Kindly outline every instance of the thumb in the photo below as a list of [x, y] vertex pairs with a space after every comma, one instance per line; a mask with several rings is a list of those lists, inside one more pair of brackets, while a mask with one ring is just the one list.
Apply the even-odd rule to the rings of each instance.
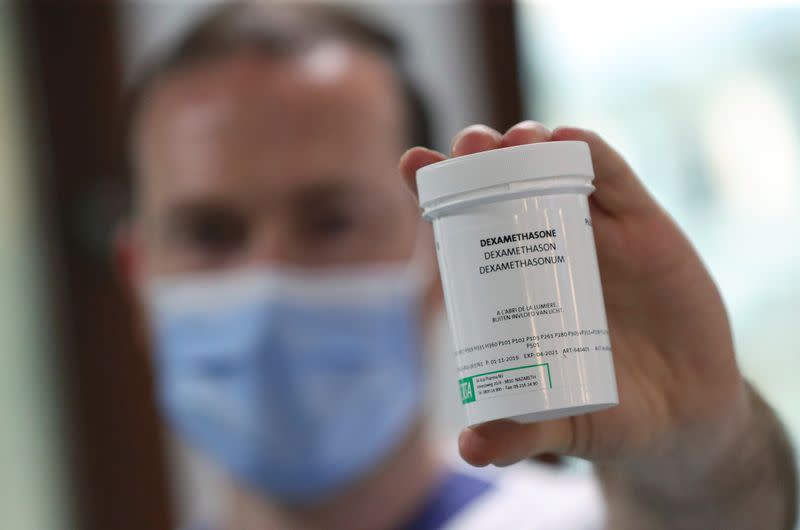
[[522, 424], [507, 420], [497, 420], [464, 429], [459, 438], [459, 448], [462, 458], [470, 464], [481, 467], [490, 464], [502, 466], [511, 464], [538, 454], [549, 453], [563, 454], [572, 452], [575, 438], [574, 420], [567, 418], [527, 424]]

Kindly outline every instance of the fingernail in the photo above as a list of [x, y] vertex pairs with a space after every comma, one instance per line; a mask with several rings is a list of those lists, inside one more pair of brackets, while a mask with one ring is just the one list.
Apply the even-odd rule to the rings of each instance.
[[532, 120], [524, 120], [511, 127], [511, 129], [520, 128], [534, 129], [539, 128], [545, 127], [540, 123]]
[[[452, 156], [460, 156], [477, 152], [488, 150], [496, 147], [499, 142], [499, 133], [484, 125], [471, 125], [460, 132], [454, 139], [451, 148]], [[468, 138], [472, 144], [468, 146], [463, 145]]]

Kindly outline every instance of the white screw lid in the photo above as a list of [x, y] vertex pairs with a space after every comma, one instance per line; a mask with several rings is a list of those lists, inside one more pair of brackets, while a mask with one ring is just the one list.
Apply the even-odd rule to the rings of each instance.
[[594, 174], [588, 143], [580, 141], [554, 141], [536, 143], [491, 150], [446, 160], [424, 167], [417, 172], [416, 176], [420, 205], [424, 208], [433, 202], [462, 193], [514, 182], [562, 176], [583, 176], [593, 180]]

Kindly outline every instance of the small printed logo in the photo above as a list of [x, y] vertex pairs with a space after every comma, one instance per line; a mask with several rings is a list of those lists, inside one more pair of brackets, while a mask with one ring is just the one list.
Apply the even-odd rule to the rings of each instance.
[[466, 378], [459, 381], [460, 387], [461, 397], [462, 403], [467, 403], [475, 401], [474, 389], [473, 387], [472, 378]]

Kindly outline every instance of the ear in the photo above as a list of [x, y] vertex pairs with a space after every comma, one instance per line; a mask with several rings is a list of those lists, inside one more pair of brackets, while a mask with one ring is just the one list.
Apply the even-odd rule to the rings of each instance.
[[148, 354], [151, 346], [150, 332], [142, 292], [145, 269], [145, 258], [144, 245], [136, 224], [131, 221], [127, 220], [118, 224], [114, 230], [111, 243], [112, 249], [112, 261], [116, 279], [122, 288], [123, 295], [130, 311], [132, 338], [136, 350], [149, 358]]
[[141, 239], [132, 221], [126, 220], [117, 225], [114, 231], [112, 244], [113, 250], [113, 264], [117, 279], [129, 295], [136, 297], [142, 280], [143, 266], [143, 251]]

